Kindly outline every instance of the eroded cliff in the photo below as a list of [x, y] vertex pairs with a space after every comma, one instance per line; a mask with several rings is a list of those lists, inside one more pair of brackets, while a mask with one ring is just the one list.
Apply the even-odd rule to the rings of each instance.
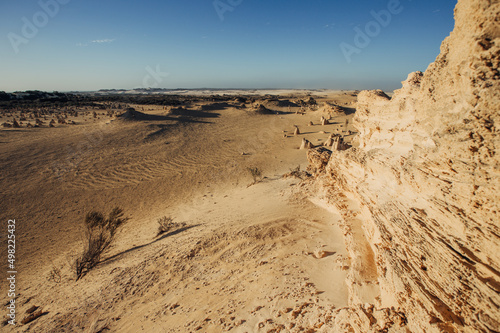
[[[500, 2], [492, 0], [459, 0], [455, 10], [455, 29], [441, 46], [441, 53], [425, 72], [413, 72], [391, 99], [380, 91], [360, 92], [354, 124], [358, 131], [356, 148], [331, 152], [323, 148], [309, 151], [310, 169], [314, 174], [318, 193], [342, 214], [345, 240], [351, 256], [350, 270], [348, 279], [351, 307], [339, 311], [339, 328], [367, 332], [387, 329], [397, 331], [500, 332], [500, 158], [499, 154], [500, 90], [499, 72], [500, 52]], [[400, 319], [394, 324], [394, 316]]]

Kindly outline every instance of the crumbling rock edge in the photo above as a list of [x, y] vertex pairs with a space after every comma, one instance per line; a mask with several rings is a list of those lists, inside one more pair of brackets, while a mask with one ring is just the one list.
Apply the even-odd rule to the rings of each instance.
[[[500, 141], [498, 126], [500, 119], [500, 45], [500, 2], [484, 0], [459, 0], [455, 10], [455, 29], [441, 46], [441, 53], [425, 72], [413, 72], [391, 99], [380, 91], [364, 91], [359, 94], [354, 124], [358, 131], [356, 148], [331, 152], [324, 148], [308, 150], [309, 172], [315, 177], [309, 188], [343, 216], [342, 227], [351, 259], [347, 283], [349, 287], [351, 308], [345, 310], [349, 315], [337, 317], [336, 322], [338, 329], [359, 332], [381, 331], [470, 332], [500, 332], [500, 326], [500, 158], [498, 152]], [[367, 316], [367, 308], [374, 313], [387, 310], [390, 315], [385, 319]], [[382, 325], [393, 321], [394, 316], [400, 318], [397, 325]], [[366, 318], [363, 323], [352, 318]]]

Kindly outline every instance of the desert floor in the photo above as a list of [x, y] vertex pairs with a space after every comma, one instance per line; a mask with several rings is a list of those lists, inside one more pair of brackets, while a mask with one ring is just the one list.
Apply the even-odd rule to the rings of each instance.
[[[184, 117], [171, 116], [164, 107], [132, 105], [136, 110], [158, 117], [131, 121], [106, 116], [101, 109], [98, 119], [88, 116], [75, 118], [76, 125], [0, 130], [1, 210], [1, 226], [7, 231], [7, 219], [16, 219], [17, 325], [12, 331], [49, 332], [99, 332], [108, 330], [114, 332], [238, 332], [319, 331], [335, 309], [347, 305], [349, 294], [344, 280], [349, 262], [337, 216], [301, 191], [300, 179], [281, 177], [299, 165], [303, 171], [307, 166], [306, 150], [298, 150], [303, 137], [319, 146], [333, 133], [343, 133], [348, 142], [354, 137], [346, 133], [345, 122], [353, 113], [334, 114], [330, 125], [320, 126], [320, 117], [328, 115], [320, 107], [325, 100], [352, 109], [355, 105], [355, 94], [343, 92], [312, 92], [319, 105], [319, 110], [297, 115], [298, 107], [278, 107], [262, 97], [261, 103], [280, 114], [256, 114], [251, 106], [187, 105], [185, 109], [197, 111]], [[107, 213], [115, 206], [121, 207], [130, 219], [117, 236], [116, 243], [98, 266], [76, 282], [73, 262], [82, 250], [84, 215], [92, 209]], [[179, 227], [157, 237], [158, 217], [171, 216]], [[23, 325], [21, 321], [34, 306], [45, 315]], [[248, 167], [259, 167], [264, 178], [253, 186]], [[0, 278], [6, 282], [6, 256], [2, 256]], [[2, 305], [7, 303], [6, 283], [2, 282]], [[293, 136], [294, 125], [298, 126], [302, 134]], [[296, 93], [288, 99], [306, 97]], [[6, 239], [2, 237], [2, 248], [6, 248]]]

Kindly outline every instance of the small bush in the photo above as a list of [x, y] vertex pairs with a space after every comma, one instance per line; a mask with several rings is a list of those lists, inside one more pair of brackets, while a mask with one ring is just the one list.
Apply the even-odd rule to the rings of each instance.
[[158, 229], [157, 236], [164, 233], [169, 231], [170, 230], [171, 230], [174, 225], [173, 219], [171, 217], [163, 216], [157, 220], [158, 224]]
[[129, 219], [123, 217], [123, 210], [117, 207], [113, 209], [107, 219], [102, 213], [94, 211], [88, 213], [85, 218], [84, 222], [85, 228], [85, 235], [86, 241], [82, 255], [76, 259], [75, 265], [76, 271], [76, 280], [81, 278], [101, 261], [101, 257], [110, 247], [114, 240], [117, 230]]
[[157, 220], [158, 224], [158, 228], [157, 235], [158, 236], [164, 233], [186, 226], [186, 223], [180, 223], [174, 222], [172, 218], [171, 217], [163, 216]]
[[62, 278], [61, 269], [53, 264], [52, 268], [47, 277], [47, 279], [49, 282], [53, 282], [57, 283], [61, 282]]
[[290, 169], [290, 172], [283, 175], [283, 178], [297, 178], [303, 180], [306, 178], [312, 176], [306, 171], [301, 171], [300, 169], [300, 165], [299, 165], [295, 168]]
[[247, 169], [251, 175], [253, 179], [253, 184], [256, 184], [257, 182], [262, 180], [262, 170], [257, 167], [248, 167]]

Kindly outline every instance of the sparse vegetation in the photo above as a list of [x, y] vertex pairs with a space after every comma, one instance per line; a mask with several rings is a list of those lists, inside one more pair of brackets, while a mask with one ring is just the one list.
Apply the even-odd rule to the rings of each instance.
[[107, 219], [102, 213], [94, 211], [88, 213], [85, 218], [84, 222], [85, 228], [85, 242], [83, 253], [75, 262], [76, 276], [76, 280], [80, 279], [89, 271], [97, 265], [101, 260], [102, 255], [109, 249], [114, 240], [117, 230], [129, 219], [123, 217], [123, 210], [117, 207], [112, 210]]
[[48, 277], [47, 275], [47, 280], [50, 282], [60, 283], [62, 279], [61, 269], [55, 265], [53, 263], [52, 267], [51, 272], [50, 270]]
[[300, 165], [299, 165], [295, 168], [290, 169], [290, 172], [283, 175], [283, 178], [291, 178], [289, 177], [297, 178], [302, 180], [306, 178], [312, 176], [306, 171], [301, 171]]
[[157, 220], [158, 224], [158, 227], [157, 236], [175, 229], [185, 226], [185, 223], [180, 223], [174, 222], [172, 218], [171, 217], [163, 216]]
[[108, 319], [101, 319], [97, 317], [92, 320], [91, 319], [91, 324], [88, 329], [84, 332], [87, 333], [100, 333], [108, 331], [110, 331], [109, 327], [111, 322], [111, 319], [107, 318]]
[[171, 229], [172, 223], [173, 223], [173, 219], [171, 217], [163, 216], [157, 220], [158, 226], [157, 236], [158, 236], [166, 232]]
[[251, 175], [253, 179], [253, 181], [252, 185], [257, 183], [262, 180], [262, 170], [257, 167], [248, 167], [247, 169], [248, 171]]

